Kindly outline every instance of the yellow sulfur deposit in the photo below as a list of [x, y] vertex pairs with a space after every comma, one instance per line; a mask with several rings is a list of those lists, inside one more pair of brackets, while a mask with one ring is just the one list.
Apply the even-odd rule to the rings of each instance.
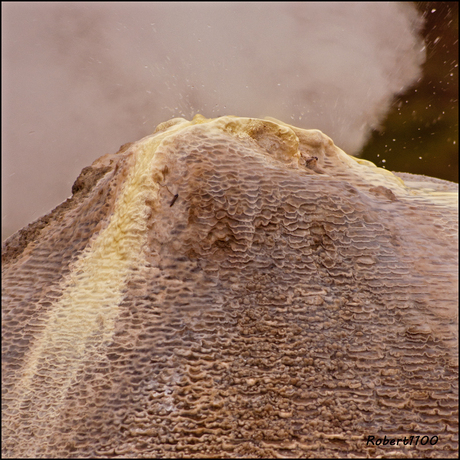
[[[95, 161], [75, 182], [71, 198], [47, 215], [10, 237], [3, 246], [2, 456], [6, 457], [344, 457], [349, 456], [456, 457], [458, 418], [457, 236], [458, 198], [455, 184], [421, 176], [392, 173], [347, 155], [320, 131], [295, 128], [276, 120], [224, 117], [209, 120], [197, 115], [192, 121], [176, 119], [160, 124], [152, 135]], [[368, 443], [371, 437], [393, 439], [429, 436], [431, 443]]]

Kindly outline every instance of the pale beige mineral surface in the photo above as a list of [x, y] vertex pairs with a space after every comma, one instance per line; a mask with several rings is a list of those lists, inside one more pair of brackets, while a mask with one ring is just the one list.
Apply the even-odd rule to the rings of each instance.
[[[2, 456], [8, 457], [457, 457], [457, 336], [457, 192], [455, 184], [419, 176], [392, 173], [346, 154], [321, 132], [296, 128], [274, 120], [226, 117], [210, 120], [197, 116], [191, 121], [176, 119], [159, 125], [154, 134], [95, 161], [75, 182], [70, 199], [5, 242], [3, 252]], [[429, 443], [367, 445], [368, 437], [395, 439], [429, 436]]]

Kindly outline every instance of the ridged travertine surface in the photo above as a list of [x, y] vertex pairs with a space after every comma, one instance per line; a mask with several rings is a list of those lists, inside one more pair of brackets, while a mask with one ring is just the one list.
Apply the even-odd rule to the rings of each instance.
[[[72, 188], [73, 196], [49, 214], [11, 237], [3, 246], [3, 350], [2, 373], [3, 409], [2, 454], [12, 457], [456, 457], [458, 420], [457, 301], [457, 192], [455, 184], [419, 176], [393, 174], [345, 154], [318, 130], [301, 130], [274, 120], [226, 117], [210, 120], [197, 116], [191, 121], [177, 119], [161, 124], [153, 135], [122, 147], [117, 154], [103, 156], [83, 171]], [[413, 436], [438, 436], [437, 444], [366, 446], [367, 436], [395, 439]]]

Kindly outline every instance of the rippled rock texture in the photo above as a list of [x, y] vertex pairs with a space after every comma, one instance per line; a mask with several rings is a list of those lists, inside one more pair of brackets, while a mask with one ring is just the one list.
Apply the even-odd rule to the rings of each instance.
[[[420, 176], [396, 175], [345, 154], [319, 131], [298, 129], [277, 121], [229, 117], [208, 120], [198, 116], [192, 121], [177, 119], [161, 124], [153, 135], [122, 147], [117, 154], [105, 155], [83, 170], [73, 187], [73, 196], [46, 216], [12, 236], [3, 246], [3, 456], [82, 457], [335, 457], [358, 456], [457, 457], [458, 364], [457, 359], [457, 193], [455, 184]], [[436, 445], [366, 445], [367, 437], [394, 439], [438, 435]]]

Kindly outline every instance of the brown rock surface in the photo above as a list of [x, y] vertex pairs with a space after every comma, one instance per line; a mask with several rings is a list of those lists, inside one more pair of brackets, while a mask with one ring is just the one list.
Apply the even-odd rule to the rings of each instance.
[[[344, 153], [319, 131], [294, 128], [277, 121], [230, 117], [208, 120], [198, 116], [191, 122], [178, 118], [160, 125], [154, 134], [102, 158], [83, 170], [72, 190], [74, 196], [46, 216], [12, 236], [3, 246], [2, 454], [7, 457], [342, 457], [350, 456], [457, 457], [458, 442], [457, 282], [457, 196], [455, 184], [407, 174], [395, 175]], [[437, 444], [366, 446], [367, 436], [395, 439], [413, 436], [438, 436]]]

